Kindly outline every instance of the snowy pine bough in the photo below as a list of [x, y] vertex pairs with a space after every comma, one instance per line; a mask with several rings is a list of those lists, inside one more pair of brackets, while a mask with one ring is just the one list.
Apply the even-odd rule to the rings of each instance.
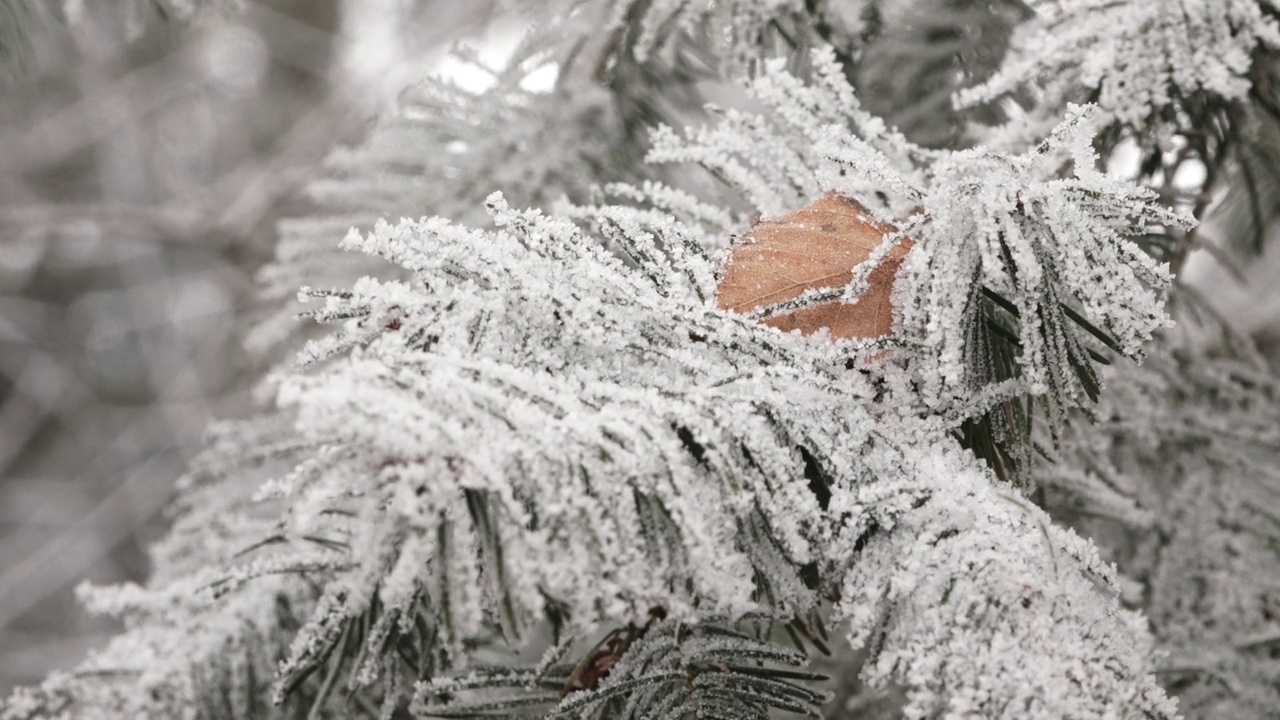
[[[1175, 718], [1264, 717], [1280, 698], [1277, 469], [1280, 385], [1247, 348], [1212, 354], [1176, 332], [1165, 305], [1208, 203], [1161, 183], [1162, 158], [1188, 146], [1206, 107], [1226, 123], [1242, 117], [1275, 42], [1275, 11], [1268, 3], [1153, 3], [915, 1], [840, 3], [739, 1], [722, 3], [555, 2], [562, 22], [537, 29], [488, 92], [472, 94], [433, 80], [410, 92], [361, 148], [338, 151], [312, 194], [329, 213], [285, 222], [276, 263], [262, 273], [266, 311], [247, 341], [266, 356], [259, 415], [212, 428], [207, 450], [179, 485], [172, 533], [155, 548], [156, 573], [146, 587], [86, 588], [89, 606], [124, 618], [127, 629], [79, 667], [9, 697], [0, 718], [637, 717]], [[860, 71], [934, 10], [961, 36], [983, 12], [1017, 18], [999, 66], [956, 83], [958, 111], [999, 100], [1000, 128], [975, 122], [963, 148], [919, 144], [867, 109], [856, 86]], [[812, 284], [795, 299], [747, 315], [726, 311], [716, 302], [726, 249], [753, 226], [834, 194], [889, 230], [843, 285]], [[762, 318], [834, 301], [857, 308], [879, 262], [909, 246], [893, 284], [893, 333], [857, 340], [774, 329]], [[1158, 169], [1123, 178], [1101, 170], [1121, 137], [1137, 137]], [[561, 73], [550, 93], [522, 90], [523, 75], [550, 57]], [[1225, 49], [1216, 65], [1188, 51], [1202, 35]], [[734, 102], [700, 112], [695, 80]], [[296, 291], [309, 325], [284, 322]], [[940, 53], [939, 83], [967, 46]], [[1231, 163], [1230, 153], [1205, 151], [1202, 163]], [[909, 113], [912, 97], [887, 98]]]

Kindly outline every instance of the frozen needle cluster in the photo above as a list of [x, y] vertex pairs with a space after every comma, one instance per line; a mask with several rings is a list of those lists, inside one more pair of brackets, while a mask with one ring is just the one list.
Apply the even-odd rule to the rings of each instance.
[[[1171, 345], [1165, 301], [1196, 221], [1147, 186], [1101, 172], [1113, 145], [1098, 131], [1177, 116], [1196, 92], [1243, 103], [1255, 55], [1280, 41], [1269, 3], [1036, 2], [1015, 35], [1002, 69], [968, 99], [1033, 98], [1034, 117], [1015, 113], [1003, 145], [939, 149], [918, 144], [867, 110], [849, 78], [890, 51], [861, 53], [858, 44], [923, 34], [898, 26], [927, 4], [964, 19], [979, 11], [962, 2], [861, 2], [854, 19], [821, 3], [564, 2], [568, 51], [525, 48], [484, 94], [431, 83], [410, 93], [363, 147], [334, 154], [331, 177], [311, 189], [327, 213], [285, 223], [278, 261], [262, 274], [274, 312], [250, 338], [263, 354], [297, 358], [268, 375], [259, 417], [220, 425], [180, 491], [172, 534], [155, 549], [157, 573], [148, 586], [85, 590], [95, 609], [124, 617], [128, 629], [80, 667], [8, 699], [1, 718], [498, 717], [682, 718], [853, 717], [886, 697], [905, 718], [1176, 718], [1175, 690], [1198, 718], [1259, 712], [1274, 696], [1274, 661], [1251, 664], [1276, 646], [1274, 567], [1276, 381], [1265, 371]], [[852, 281], [739, 315], [716, 303], [724, 246], [751, 235], [751, 216], [773, 221], [832, 194], [886, 232], [863, 264], [829, 269]], [[896, 252], [893, 333], [858, 341], [778, 331], [761, 319], [833, 301], [856, 307], [877, 266]], [[307, 334], [288, 324], [278, 306], [302, 284]], [[555, 63], [560, 78], [546, 94], [521, 85], [530, 68]], [[731, 108], [679, 107], [708, 88]], [[741, 86], [716, 85], [724, 68], [749, 76]], [[810, 665], [815, 654], [831, 655], [832, 678]], [[1004, 28], [1022, 16], [1006, 11], [989, 24]], [[1237, 424], [1246, 436], [1212, 451]], [[595, 24], [611, 30], [607, 41], [585, 37]], [[1154, 346], [1152, 366], [1133, 367]]]

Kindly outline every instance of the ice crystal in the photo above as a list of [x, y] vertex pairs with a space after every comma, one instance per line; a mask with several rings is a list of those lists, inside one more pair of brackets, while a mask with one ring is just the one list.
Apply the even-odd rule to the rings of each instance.
[[815, 83], [806, 85], [775, 65], [750, 88], [770, 108], [770, 114], [729, 113], [718, 127], [688, 132], [683, 138], [668, 129], [656, 133], [652, 161], [696, 161], [739, 189], [764, 217], [778, 216], [817, 195], [820, 187], [835, 188], [864, 203], [883, 220], [906, 218], [864, 265], [843, 297], [855, 300], [859, 282], [903, 236], [914, 240], [895, 285], [901, 339], [927, 349], [915, 359], [924, 366], [925, 397], [941, 402], [978, 392], [988, 383], [981, 370], [984, 293], [998, 297], [1002, 308], [1017, 317], [1022, 380], [1033, 394], [1047, 394], [1058, 412], [1097, 392], [1089, 355], [1098, 337], [1115, 350], [1136, 360], [1153, 332], [1167, 323], [1161, 301], [1170, 276], [1128, 238], [1145, 230], [1186, 226], [1189, 219], [1154, 204], [1155, 194], [1094, 170], [1097, 160], [1090, 144], [1096, 124], [1089, 108], [1075, 107], [1041, 145], [1019, 156], [981, 148], [958, 152], [937, 152], [914, 146], [861, 109], [829, 50], [814, 55]]
[[[1097, 8], [1111, 22], [1097, 42], [1122, 56], [1151, 47], [1173, 58], [1168, 75], [1123, 108], [1115, 83], [1154, 78], [1151, 61], [1106, 67], [1052, 60], [1085, 47], [1076, 30], [1051, 37], [1041, 63], [1017, 64], [1051, 17], [1070, 27], [1087, 3], [1041, 5], [989, 97], [1051, 71], [1056, 77], [1036, 111], [1054, 121], [1026, 147], [953, 151], [918, 147], [864, 108], [830, 46], [803, 57], [757, 63], [766, 34], [802, 49], [831, 29], [788, 32], [811, 3], [748, 0], [724, 3], [564, 3], [577, 23], [607, 28], [612, 39], [553, 57], [563, 77], [591, 80], [538, 95], [519, 86], [539, 55], [526, 55], [478, 97], [435, 83], [414, 90], [364, 147], [332, 157], [333, 178], [311, 188], [329, 215], [287, 222], [277, 263], [262, 274], [268, 302], [297, 296], [313, 326], [306, 342], [276, 314], [253, 339], [265, 353], [302, 348], [261, 390], [269, 406], [258, 418], [219, 426], [182, 489], [172, 535], [156, 549], [158, 572], [150, 585], [84, 591], [95, 609], [124, 617], [130, 628], [76, 671], [9, 699], [3, 717], [274, 717], [422, 713], [754, 717], [778, 710], [815, 714], [826, 699], [803, 654], [776, 647], [769, 626], [829, 650], [817, 620], [837, 621], [861, 683], [902, 692], [906, 718], [1175, 717], [1156, 674], [1170, 675], [1197, 711], [1250, 712], [1273, 699], [1274, 662], [1251, 663], [1275, 646], [1271, 568], [1274, 423], [1244, 397], [1261, 375], [1135, 374], [1131, 392], [1100, 407], [1101, 435], [1063, 421], [1103, 395], [1099, 364], [1138, 357], [1165, 320], [1166, 268], [1139, 250], [1132, 236], [1189, 226], [1149, 192], [1098, 171], [1093, 142], [1099, 124], [1143, 121], [1186, 87], [1238, 100], [1248, 64], [1228, 52], [1212, 74], [1187, 74], [1179, 43], [1132, 30], [1171, 27], [1167, 8], [1122, 1]], [[856, 201], [887, 232], [859, 267], [832, 269], [850, 282], [745, 316], [719, 309], [715, 294], [724, 246], [750, 234], [748, 213], [776, 219], [832, 192]], [[647, 91], [661, 59], [689, 82], [696, 34], [730, 40], [711, 53], [748, 72], [752, 109], [713, 109], [718, 121], [698, 129], [655, 129], [649, 168], [629, 165], [633, 132], [609, 98], [648, 120], [667, 117]], [[997, 412], [1030, 454], [1032, 401], [1054, 418], [1042, 452], [1083, 459], [1067, 468], [1036, 468], [1047, 506], [1103, 518], [1135, 533], [1154, 526], [1178, 551], [1162, 557], [1098, 549], [1031, 502], [1030, 488], [975, 448], [973, 424]], [[895, 285], [893, 334], [867, 342], [782, 332], [760, 320], [811, 303], [857, 303], [875, 267], [909, 246]], [[1157, 400], [1184, 391], [1252, 419], [1240, 449], [1178, 461], [1171, 492], [1148, 472], [1174, 449], [1222, 440], [1233, 423], [1169, 411]], [[1275, 44], [1261, 4], [1236, 1], [1222, 14], [1180, 3], [1233, 48]], [[1119, 601], [1138, 582], [1148, 592], [1155, 635]], [[709, 191], [672, 163], [697, 163], [736, 197]], [[1079, 86], [1095, 87], [1101, 107], [1068, 105]], [[1206, 607], [1216, 623], [1195, 625]]]
[[960, 95], [961, 104], [985, 103], [1025, 87], [1037, 88], [1039, 111], [1032, 114], [1040, 123], [1021, 132], [1032, 138], [1066, 102], [1090, 101], [1100, 106], [1102, 122], [1124, 124], [1140, 130], [1169, 123], [1186, 114], [1199, 96], [1232, 101], [1242, 100], [1253, 85], [1249, 76], [1258, 50], [1280, 48], [1279, 8], [1269, 0], [1171, 0], [1153, 3], [1147, 0], [1039, 0], [1027, 3], [1035, 12], [1034, 19], [1018, 28], [1002, 68], [990, 80]]
[[[1275, 658], [1280, 642], [1276, 619], [1280, 614], [1280, 596], [1275, 582], [1280, 564], [1280, 502], [1280, 478], [1274, 456], [1280, 424], [1276, 409], [1280, 391], [1270, 374], [1243, 360], [1208, 360], [1198, 349], [1170, 343], [1171, 353], [1153, 357], [1144, 367], [1112, 369], [1114, 391], [1101, 406], [1097, 425], [1074, 427], [1063, 449], [1065, 465], [1092, 468], [1093, 483], [1075, 491], [1074, 498], [1095, 497], [1094, 487], [1119, 489], [1144, 509], [1147, 523], [1159, 518], [1156, 532], [1148, 533], [1130, 518], [1089, 512], [1093, 502], [1053, 502], [1060, 512], [1101, 537], [1119, 535], [1128, 541], [1113, 543], [1120, 566], [1149, 594], [1148, 614], [1164, 656], [1158, 670], [1180, 694], [1187, 718], [1263, 717], [1279, 703], [1280, 664]], [[1060, 471], [1050, 466], [1042, 472], [1052, 476]]]

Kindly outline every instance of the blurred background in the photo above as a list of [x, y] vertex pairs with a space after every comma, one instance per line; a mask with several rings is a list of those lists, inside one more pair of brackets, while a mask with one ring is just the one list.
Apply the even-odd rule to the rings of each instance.
[[112, 622], [84, 614], [75, 598], [75, 585], [141, 580], [149, 573], [145, 548], [164, 528], [163, 510], [209, 419], [244, 414], [256, 364], [239, 345], [245, 316], [253, 310], [253, 273], [271, 257], [277, 219], [307, 211], [298, 190], [323, 172], [322, 160], [336, 144], [358, 142], [372, 120], [411, 81], [441, 64], [447, 41], [469, 37], [490, 14], [492, 3], [415, 0], [140, 0], [0, 0], [0, 694], [73, 664], [114, 630]]

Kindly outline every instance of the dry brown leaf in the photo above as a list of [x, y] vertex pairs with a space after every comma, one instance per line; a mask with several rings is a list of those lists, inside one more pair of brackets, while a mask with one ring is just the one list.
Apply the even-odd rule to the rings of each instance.
[[[852, 280], [854, 267], [864, 261], [894, 227], [874, 220], [866, 209], [849, 198], [832, 192], [814, 202], [776, 220], [757, 223], [743, 241], [732, 246], [718, 288], [718, 304], [722, 309], [745, 314], [798, 297], [808, 290], [843, 287]], [[807, 335], [826, 327], [834, 338], [872, 338], [890, 334], [892, 326], [891, 294], [896, 273], [911, 246], [909, 238], [898, 244], [870, 274], [867, 289], [855, 305], [833, 301], [770, 317], [763, 322], [784, 331], [798, 330]]]

